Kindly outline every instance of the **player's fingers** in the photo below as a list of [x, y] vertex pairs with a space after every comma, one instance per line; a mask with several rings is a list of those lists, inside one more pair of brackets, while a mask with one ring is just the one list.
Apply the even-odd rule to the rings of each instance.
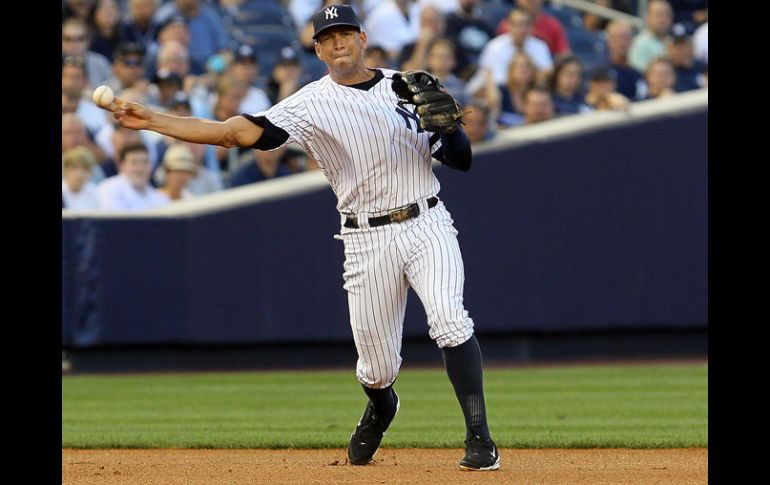
[[111, 103], [107, 106], [103, 107], [106, 109], [114, 113], [118, 110], [120, 110], [125, 103], [125, 102], [116, 97], [115, 97]]

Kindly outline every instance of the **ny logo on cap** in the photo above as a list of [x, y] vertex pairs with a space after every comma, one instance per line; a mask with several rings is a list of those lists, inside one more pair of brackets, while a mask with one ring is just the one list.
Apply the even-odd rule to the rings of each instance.
[[336, 7], [330, 7], [325, 10], [325, 19], [329, 19], [338, 17], [338, 15]]

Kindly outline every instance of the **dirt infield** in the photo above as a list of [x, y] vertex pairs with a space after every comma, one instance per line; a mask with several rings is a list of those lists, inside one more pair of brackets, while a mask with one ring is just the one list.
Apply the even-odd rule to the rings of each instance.
[[567, 450], [561, 449], [529, 450], [509, 449], [501, 450], [502, 468], [496, 472], [468, 472], [459, 470], [456, 463], [462, 456], [462, 450], [410, 449], [381, 449], [376, 456], [376, 463], [368, 466], [347, 466], [345, 450], [191, 450], [186, 449], [116, 450], [62, 450], [62, 484], [362, 484], [481, 484], [485, 483], [550, 484], [708, 484], [708, 449], [695, 448], [642, 450], [614, 449]]

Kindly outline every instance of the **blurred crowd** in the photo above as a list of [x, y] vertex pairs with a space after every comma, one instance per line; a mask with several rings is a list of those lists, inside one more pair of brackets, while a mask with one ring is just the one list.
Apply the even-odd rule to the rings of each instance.
[[[319, 169], [319, 164], [296, 143], [274, 151], [208, 146], [182, 142], [151, 132], [124, 129], [90, 100], [93, 89], [105, 83], [122, 99], [140, 102], [158, 110], [178, 115], [223, 120], [240, 113], [259, 113], [327, 73], [324, 64], [314, 56], [311, 14], [326, 4], [350, 3], [361, 18], [369, 40], [365, 63], [371, 68], [420, 69], [434, 73], [464, 108], [464, 128], [473, 144], [492, 139], [503, 131], [564, 116], [577, 116], [597, 110], [626, 110], [631, 103], [708, 87], [708, 13], [706, 0], [647, 0], [642, 24], [638, 28], [631, 23], [573, 9], [555, 1], [528, 0], [62, 0], [62, 208], [82, 210], [139, 210], [274, 178]], [[596, 5], [636, 16], [640, 6], [636, 0], [594, 0]]]

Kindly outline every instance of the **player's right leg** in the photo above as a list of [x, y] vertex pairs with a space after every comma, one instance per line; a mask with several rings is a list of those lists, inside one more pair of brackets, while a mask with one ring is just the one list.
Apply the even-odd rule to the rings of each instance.
[[400, 355], [404, 313], [408, 286], [400, 267], [400, 260], [395, 248], [391, 243], [391, 228], [386, 227], [358, 230], [343, 234], [345, 245], [345, 287], [347, 291], [351, 326], [358, 354], [356, 375], [369, 399], [363, 415], [351, 437], [348, 449], [348, 459], [352, 464], [361, 465], [369, 463], [379, 447], [384, 434], [398, 411], [400, 402], [392, 386], [397, 376], [402, 359]]
[[463, 304], [464, 268], [455, 229], [452, 224], [451, 217], [441, 203], [417, 219], [418, 229], [407, 234], [411, 257], [406, 269], [409, 281], [421, 300], [427, 314], [430, 335], [442, 350], [447, 373], [463, 413], [466, 423], [465, 457], [459, 462], [460, 468], [466, 470], [496, 470], [500, 468], [500, 455], [488, 429], [483, 386], [483, 372], [480, 348], [473, 332], [473, 322]]

